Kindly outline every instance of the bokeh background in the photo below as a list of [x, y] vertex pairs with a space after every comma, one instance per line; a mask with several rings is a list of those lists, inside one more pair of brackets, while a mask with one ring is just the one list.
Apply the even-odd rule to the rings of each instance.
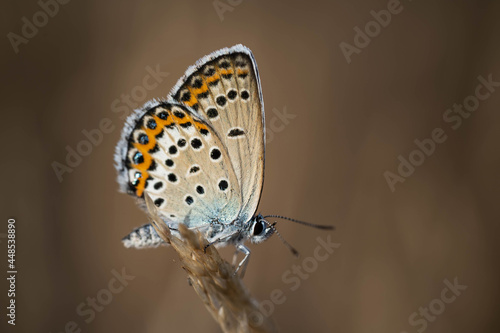
[[[112, 104], [123, 106], [122, 97], [142, 85], [148, 66], [170, 74], [137, 102], [165, 96], [190, 64], [216, 49], [241, 43], [252, 49], [259, 65], [268, 122], [285, 111], [295, 117], [275, 128], [267, 146], [265, 184], [259, 211], [338, 226], [335, 232], [326, 232], [280, 221], [279, 230], [303, 255], [296, 260], [276, 237], [252, 248], [252, 257], [244, 282], [257, 299], [268, 300], [273, 289], [282, 290], [287, 301], [275, 306], [272, 315], [282, 332], [483, 332], [499, 332], [499, 245], [500, 92], [495, 91], [454, 131], [442, 118], [446, 110], [475, 92], [479, 75], [500, 82], [499, 1], [401, 1], [401, 12], [348, 62], [340, 48], [342, 42], [354, 45], [355, 27], [364, 28], [373, 18], [370, 12], [388, 9], [388, 1], [217, 1], [72, 1], [59, 7], [58, 12], [15, 52], [7, 34], [22, 35], [23, 16], [30, 20], [42, 9], [36, 1], [2, 2], [0, 27], [4, 35], [1, 56], [2, 147], [1, 170], [4, 187], [1, 201], [3, 221], [0, 227], [1, 269], [5, 278], [7, 218], [14, 217], [17, 222], [17, 326], [6, 324], [7, 286], [2, 278], [1, 331], [34, 332], [194, 332], [220, 332], [188, 283], [173, 250], [166, 248], [140, 251], [125, 249], [119, 240], [133, 228], [146, 222], [146, 217], [130, 197], [117, 192], [112, 156], [124, 121], [113, 111]], [[397, 172], [399, 154], [406, 157], [416, 148], [414, 140], [429, 138], [434, 128], [442, 128], [448, 137], [393, 193], [384, 177], [385, 171]], [[81, 163], [59, 181], [53, 169], [53, 161], [65, 164], [68, 146], [74, 149], [85, 137], [82, 131], [95, 129], [107, 117], [114, 127]], [[282, 275], [312, 255], [320, 237], [341, 245], [302, 281], [295, 291]], [[455, 280], [468, 288], [427, 325], [410, 326], [409, 317], [421, 307], [438, 306], [445, 279]], [[78, 306], [99, 295], [103, 298], [114, 271], [124, 271], [135, 278], [91, 319], [77, 313]]]

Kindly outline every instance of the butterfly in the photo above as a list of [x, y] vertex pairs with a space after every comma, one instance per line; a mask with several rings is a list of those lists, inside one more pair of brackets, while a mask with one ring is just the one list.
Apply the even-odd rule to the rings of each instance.
[[[278, 217], [308, 225], [308, 223], [275, 215], [264, 216], [256, 213], [263, 187], [265, 152], [265, 114], [260, 79], [255, 59], [250, 49], [240, 44], [213, 52], [197, 61], [195, 65], [190, 67], [165, 99], [150, 101], [130, 115], [126, 122], [119, 142], [116, 147], [115, 160], [121, 190], [137, 198], [140, 205], [144, 208], [146, 194], [153, 201], [159, 216], [174, 233], [180, 223], [203, 233], [210, 245], [221, 246], [231, 244], [245, 256], [236, 269], [243, 275], [251, 252], [243, 243], [249, 239], [252, 243], [261, 243], [277, 231], [274, 225], [265, 218]], [[150, 223], [131, 231], [122, 241], [126, 247], [140, 248], [155, 247], [164, 243]], [[330, 229], [327, 225], [315, 227]]]

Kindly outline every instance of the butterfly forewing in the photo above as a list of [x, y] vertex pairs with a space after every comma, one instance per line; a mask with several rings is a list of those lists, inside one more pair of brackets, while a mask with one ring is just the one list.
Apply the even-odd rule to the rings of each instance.
[[183, 223], [190, 227], [198, 227], [215, 221], [226, 224], [235, 220], [242, 205], [240, 194], [240, 187], [224, 144], [211, 126], [185, 106], [177, 103], [160, 103], [146, 111], [137, 122], [128, 139], [128, 147], [126, 151], [124, 164], [126, 168], [131, 192], [140, 198], [144, 198], [145, 192], [149, 195], [168, 224]]
[[244, 222], [250, 219], [255, 212], [259, 201], [263, 182], [264, 160], [264, 121], [263, 104], [257, 67], [251, 51], [240, 45], [229, 49], [223, 49], [200, 60], [195, 67], [189, 69], [172, 93], [174, 99], [190, 107], [216, 131], [227, 150], [235, 174], [239, 182], [242, 205], [237, 217]]

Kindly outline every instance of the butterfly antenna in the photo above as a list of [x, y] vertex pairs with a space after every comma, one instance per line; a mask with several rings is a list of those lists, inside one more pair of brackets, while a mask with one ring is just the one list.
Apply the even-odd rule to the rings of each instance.
[[273, 233], [276, 233], [277, 235], [284, 244], [286, 246], [287, 246], [294, 256], [297, 257], [299, 256], [299, 252], [285, 240], [277, 230], [275, 227], [276, 223], [275, 221], [273, 224], [270, 224], [267, 220], [262, 220], [264, 221], [270, 226], [273, 231]]
[[291, 221], [296, 223], [311, 227], [319, 229], [330, 230], [334, 230], [335, 228], [334, 226], [324, 225], [319, 225], [306, 222], [290, 218], [284, 216], [276, 215], [268, 215], [263, 217], [265, 218], [269, 217], [278, 218]]

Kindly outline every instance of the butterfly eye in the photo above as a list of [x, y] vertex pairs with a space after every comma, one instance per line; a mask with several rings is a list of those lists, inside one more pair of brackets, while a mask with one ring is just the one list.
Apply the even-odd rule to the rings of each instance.
[[263, 222], [259, 221], [260, 222], [256, 222], [253, 232], [254, 236], [256, 236], [260, 235], [264, 232], [265, 228], [265, 226]]

